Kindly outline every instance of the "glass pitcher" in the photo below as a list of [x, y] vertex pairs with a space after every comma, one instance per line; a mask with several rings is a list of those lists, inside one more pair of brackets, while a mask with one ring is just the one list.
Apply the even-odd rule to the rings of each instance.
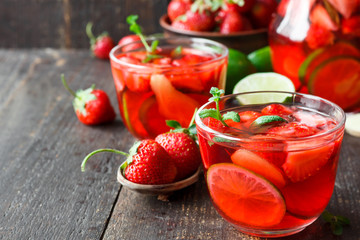
[[282, 0], [279, 5], [275, 16], [269, 28], [269, 41], [274, 71], [287, 76], [293, 81], [298, 92], [309, 93], [325, 98], [337, 104], [347, 112], [360, 110], [360, 0]]

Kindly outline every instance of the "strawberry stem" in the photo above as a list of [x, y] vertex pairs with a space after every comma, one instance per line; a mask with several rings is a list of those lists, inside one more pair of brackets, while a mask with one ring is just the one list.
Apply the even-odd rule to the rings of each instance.
[[77, 97], [76, 93], [69, 87], [65, 79], [64, 74], [61, 74], [61, 79], [64, 86], [70, 93], [72, 96]]
[[91, 22], [89, 22], [86, 26], [86, 33], [90, 40], [90, 44], [93, 45], [96, 41], [96, 37], [93, 35], [92, 30], [93, 23]]
[[115, 149], [110, 149], [107, 148], [103, 149], [98, 149], [88, 154], [83, 160], [81, 166], [81, 171], [84, 172], [85, 172], [85, 167], [86, 163], [90, 157], [98, 153], [103, 152], [110, 152], [123, 155], [127, 157], [130, 156], [129, 154]]

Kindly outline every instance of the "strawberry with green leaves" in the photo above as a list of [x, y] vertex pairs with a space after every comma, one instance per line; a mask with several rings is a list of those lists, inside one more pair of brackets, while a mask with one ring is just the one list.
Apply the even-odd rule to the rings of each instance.
[[135, 143], [130, 149], [128, 153], [114, 149], [98, 149], [88, 154], [84, 159], [81, 166], [82, 171], [85, 171], [85, 165], [89, 158], [98, 153], [103, 152], [110, 152], [123, 155], [127, 157], [126, 164], [122, 170], [126, 179], [132, 182], [140, 184], [147, 184], [152, 185], [172, 183], [176, 177], [177, 171], [174, 161], [160, 144], [155, 141], [150, 139], [146, 139]]
[[113, 40], [109, 35], [107, 32], [103, 32], [100, 36], [95, 37], [92, 32], [92, 28], [93, 24], [89, 22], [86, 27], [86, 33], [90, 40], [91, 50], [94, 56], [100, 59], [109, 59], [109, 54], [112, 48], [115, 46]]
[[176, 180], [181, 180], [186, 178], [193, 174], [199, 167], [201, 163], [201, 159], [200, 152], [199, 148], [195, 140], [195, 126], [191, 123], [189, 128], [182, 128], [178, 122], [174, 121], [167, 121], [167, 125], [175, 128], [169, 132], [158, 135], [155, 139], [167, 152], [174, 161], [177, 168], [177, 173]]
[[172, 158], [164, 149], [160, 144], [153, 140], [144, 140], [134, 146], [132, 151], [131, 149], [129, 153], [135, 152], [135, 155], [130, 155], [127, 161], [128, 164], [124, 171], [125, 176], [128, 180], [136, 183], [145, 184], [165, 184], [173, 182], [175, 179], [177, 172], [176, 166]]
[[63, 73], [61, 79], [64, 86], [74, 97], [73, 104], [74, 110], [80, 122], [86, 125], [96, 125], [113, 121], [116, 116], [115, 112], [107, 95], [104, 91], [99, 89], [95, 89], [94, 85], [90, 88], [83, 90], [79, 90], [75, 92], [70, 89], [66, 82]]

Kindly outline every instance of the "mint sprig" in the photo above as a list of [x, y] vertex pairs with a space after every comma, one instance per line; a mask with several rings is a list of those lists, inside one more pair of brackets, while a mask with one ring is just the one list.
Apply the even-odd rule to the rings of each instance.
[[329, 223], [333, 234], [338, 236], [342, 235], [344, 226], [350, 225], [350, 220], [344, 216], [334, 215], [328, 211], [326, 210], [324, 210], [323, 214], [322, 212], [322, 217], [325, 222]]
[[159, 58], [163, 58], [163, 56], [155, 54], [159, 42], [158, 40], [152, 41], [151, 46], [149, 46], [143, 33], [142, 34], [142, 29], [140, 25], [138, 25], [136, 21], [138, 20], [138, 15], [129, 15], [126, 20], [129, 25], [130, 25], [129, 30], [139, 36], [141, 41], [143, 44], [145, 48], [147, 53], [147, 57], [141, 62], [146, 63], [152, 60], [153, 59]]
[[210, 92], [213, 96], [208, 100], [210, 101], [214, 101], [217, 108], [213, 109], [203, 109], [199, 114], [200, 118], [212, 117], [213, 118], [218, 120], [222, 122], [223, 125], [228, 126], [225, 121], [226, 120], [230, 119], [234, 121], [235, 122], [240, 122], [240, 117], [238, 113], [231, 111], [228, 112], [223, 115], [221, 115], [219, 108], [219, 101], [222, 94], [224, 94], [224, 90], [223, 89], [219, 89], [215, 87], [210, 88]]

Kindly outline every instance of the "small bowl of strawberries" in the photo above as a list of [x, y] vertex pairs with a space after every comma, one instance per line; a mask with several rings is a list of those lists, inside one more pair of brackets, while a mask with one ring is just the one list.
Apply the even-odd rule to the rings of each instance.
[[122, 185], [131, 190], [143, 194], [163, 196], [167, 196], [176, 191], [187, 187], [198, 181], [201, 170], [201, 157], [199, 148], [196, 139], [196, 134], [195, 125], [193, 124], [188, 128], [182, 128], [178, 122], [174, 121], [167, 121], [168, 125], [174, 128], [171, 131], [157, 135], [155, 139], [145, 139], [135, 142], [128, 153], [116, 149], [106, 148], [98, 149], [88, 154], [84, 159], [81, 166], [82, 171], [85, 171], [85, 165], [89, 158], [98, 153], [103, 152], [110, 152], [123, 155], [127, 158], [119, 167], [117, 173], [117, 179]]
[[273, 14], [276, 10], [278, 4], [276, 0], [170, 0], [167, 10], [167, 13], [160, 18], [160, 24], [164, 30], [164, 36], [186, 36], [207, 38], [221, 43], [230, 48], [233, 48], [245, 53], [249, 53], [264, 46], [268, 45], [267, 37], [267, 30]]

